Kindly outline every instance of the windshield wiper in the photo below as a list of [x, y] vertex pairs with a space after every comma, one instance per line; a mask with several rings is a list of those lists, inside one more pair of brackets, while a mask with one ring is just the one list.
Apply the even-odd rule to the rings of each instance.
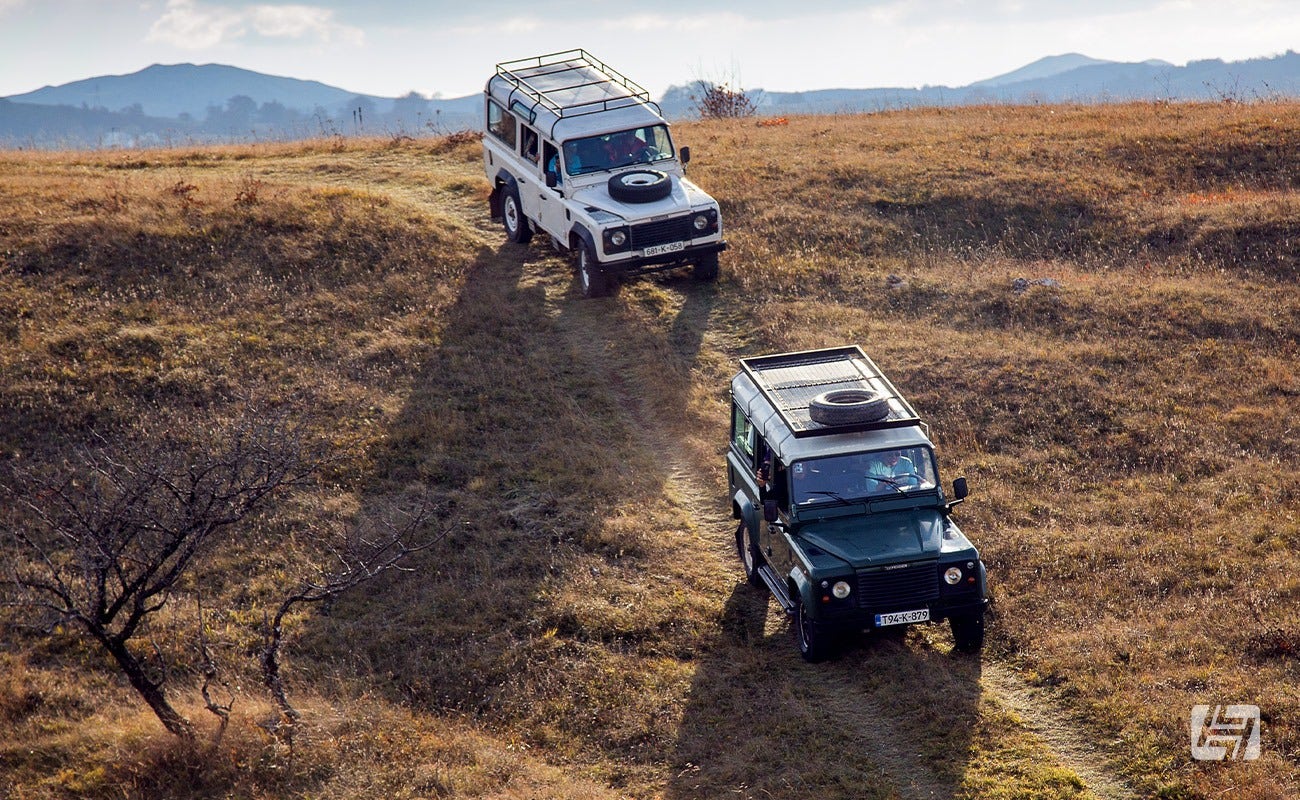
[[906, 493], [907, 488], [893, 477], [879, 476], [872, 475], [867, 477], [871, 480], [877, 481], [881, 483], [887, 484], [894, 488], [898, 493]]
[[812, 495], [820, 495], [827, 496], [835, 500], [844, 505], [852, 505], [854, 504], [840, 495], [832, 491], [820, 490], [812, 490], [805, 493]]

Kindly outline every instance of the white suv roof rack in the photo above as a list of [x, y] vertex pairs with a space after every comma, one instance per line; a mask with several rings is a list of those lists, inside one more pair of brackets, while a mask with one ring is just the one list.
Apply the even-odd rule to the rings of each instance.
[[559, 119], [636, 106], [648, 106], [657, 114], [661, 114], [661, 108], [650, 99], [648, 91], [582, 49], [575, 49], [545, 55], [503, 62], [496, 65], [496, 78], [511, 86], [507, 106], [522, 105], [533, 117], [541, 107]]

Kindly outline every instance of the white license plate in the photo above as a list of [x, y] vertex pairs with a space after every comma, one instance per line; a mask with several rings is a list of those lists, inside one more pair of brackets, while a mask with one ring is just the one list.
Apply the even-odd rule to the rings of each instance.
[[684, 249], [685, 245], [683, 241], [674, 242], [645, 248], [644, 252], [644, 256], [653, 256], [680, 251]]
[[930, 621], [930, 613], [928, 609], [917, 610], [879, 614], [875, 615], [875, 623], [877, 627]]

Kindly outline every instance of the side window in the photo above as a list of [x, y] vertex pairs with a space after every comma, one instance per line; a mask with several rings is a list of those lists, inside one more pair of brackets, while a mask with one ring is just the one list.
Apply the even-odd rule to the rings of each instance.
[[539, 153], [539, 139], [537, 131], [527, 125], [523, 125], [520, 146], [520, 155], [526, 160], [534, 163], [538, 163]]
[[562, 178], [558, 156], [558, 152], [554, 144], [544, 140], [542, 151], [542, 165], [544, 173], [555, 173], [557, 181], [557, 185], [562, 182]]
[[489, 100], [487, 106], [487, 118], [488, 130], [497, 138], [513, 149], [516, 144], [516, 119], [494, 101]]
[[734, 445], [749, 458], [747, 459], [752, 463], [755, 450], [755, 439], [754, 430], [750, 422], [738, 405], [733, 404], [733, 428], [732, 432]]

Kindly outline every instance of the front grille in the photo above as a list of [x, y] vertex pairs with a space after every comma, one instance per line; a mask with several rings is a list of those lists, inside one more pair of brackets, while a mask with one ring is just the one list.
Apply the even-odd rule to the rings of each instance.
[[894, 569], [881, 569], [859, 572], [857, 576], [857, 589], [858, 607], [876, 612], [912, 610], [925, 606], [939, 597], [939, 578], [935, 562], [925, 562]]
[[690, 241], [692, 232], [691, 216], [689, 215], [636, 225], [631, 227], [631, 247], [633, 250], [680, 241]]

